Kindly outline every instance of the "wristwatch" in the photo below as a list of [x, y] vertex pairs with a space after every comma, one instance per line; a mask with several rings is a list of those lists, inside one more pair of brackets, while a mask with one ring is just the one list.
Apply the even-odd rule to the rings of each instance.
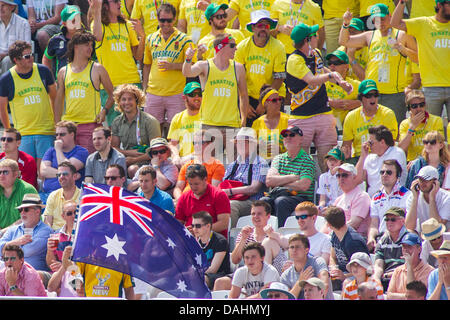
[[16, 290], [18, 288], [17, 285], [13, 285], [9, 287], [9, 290], [12, 291]]

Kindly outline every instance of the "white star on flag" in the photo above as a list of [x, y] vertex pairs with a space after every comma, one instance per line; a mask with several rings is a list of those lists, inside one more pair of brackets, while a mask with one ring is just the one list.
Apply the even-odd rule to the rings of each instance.
[[168, 246], [171, 247], [173, 248], [171, 249], [174, 249], [176, 245], [175, 244], [169, 237], [166, 241], [168, 242]]
[[190, 231], [186, 228], [184, 228], [185, 234], [188, 238], [191, 237], [192, 237], [192, 235]]
[[125, 254], [126, 256], [126, 252], [123, 249], [124, 244], [125, 246], [126, 241], [119, 241], [116, 233], [113, 238], [109, 238], [108, 236], [105, 236], [107, 243], [106, 243], [100, 247], [102, 247], [107, 250], [107, 255], [106, 257], [113, 255], [118, 262], [119, 259], [120, 254]]
[[195, 259], [198, 265], [201, 266], [202, 264], [202, 258], [200, 254], [196, 254], [196, 255]]
[[181, 291], [182, 292], [186, 291], [187, 286], [186, 285], [184, 281], [180, 280], [179, 280], [177, 284], [177, 289]]

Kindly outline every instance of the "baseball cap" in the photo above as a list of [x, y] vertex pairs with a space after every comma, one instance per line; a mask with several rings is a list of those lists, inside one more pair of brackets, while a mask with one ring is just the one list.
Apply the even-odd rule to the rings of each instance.
[[259, 10], [251, 12], [251, 22], [247, 23], [246, 27], [249, 32], [252, 32], [252, 26], [262, 20], [268, 20], [270, 24], [270, 29], [275, 29], [278, 22], [277, 20], [274, 20], [270, 18], [270, 12], [266, 10]]
[[388, 15], [389, 15], [389, 10], [388, 6], [382, 3], [378, 3], [378, 4], [373, 5], [370, 10], [370, 16], [371, 18], [378, 17], [384, 17]]
[[353, 175], [357, 175], [357, 171], [356, 167], [352, 164], [348, 163], [345, 163], [341, 165], [337, 168], [352, 173]]
[[328, 60], [333, 56], [337, 57], [339, 59], [347, 64], [349, 63], [349, 59], [347, 54], [343, 51], [339, 50], [335, 50], [326, 56], [327, 61]]
[[352, 18], [350, 23], [349, 26], [350, 27], [355, 29], [359, 31], [364, 31], [364, 23], [361, 19], [357, 18]]
[[307, 37], [312, 34], [318, 31], [319, 27], [318, 23], [317, 25], [309, 26], [303, 23], [298, 23], [293, 29], [290, 36], [292, 40], [296, 43], [300, 43], [302, 41]]
[[299, 134], [301, 136], [303, 136], [303, 132], [302, 131], [299, 127], [295, 126], [290, 126], [286, 129], [282, 130], [280, 134], [282, 135], [288, 132], [291, 132]]
[[194, 81], [187, 83], [184, 88], [183, 93], [184, 95], [189, 94], [193, 92], [194, 90], [199, 89], [201, 90], [201, 86], [200, 83]]
[[338, 148], [334, 148], [330, 150], [325, 157], [325, 159], [329, 157], [332, 157], [336, 159], [341, 161], [345, 161], [345, 157], [342, 151]]
[[405, 217], [405, 212], [403, 208], [397, 207], [394, 206], [394, 207], [389, 208], [384, 214], [384, 216], [389, 215], [389, 214], [392, 215], [398, 216]]
[[318, 287], [323, 290], [325, 289], [325, 285], [323, 281], [320, 279], [316, 277], [313, 277], [306, 280], [303, 280], [299, 282], [300, 287], [302, 287], [303, 288], [307, 283], [313, 286]]
[[436, 168], [433, 167], [429, 165], [421, 168], [415, 177], [417, 178], [421, 178], [425, 180], [429, 181], [433, 179], [439, 179], [439, 174]]
[[78, 6], [74, 5], [68, 5], [64, 7], [64, 8], [61, 12], [61, 20], [64, 21], [68, 21], [73, 19], [76, 15], [81, 14], [80, 8]]
[[366, 79], [362, 81], [361, 82], [358, 88], [358, 93], [363, 94], [365, 94], [373, 90], [374, 90], [378, 91], [377, 86], [375, 81], [371, 79]]
[[205, 18], [206, 16], [207, 20], [210, 20], [211, 16], [213, 16], [217, 11], [221, 9], [225, 10], [228, 9], [228, 5], [226, 4], [220, 4], [220, 5], [213, 3], [212, 3], [206, 8], [205, 13]]
[[417, 234], [413, 233], [407, 233], [403, 238], [401, 241], [401, 244], [405, 244], [413, 246], [414, 245], [422, 245], [422, 242], [420, 238]]

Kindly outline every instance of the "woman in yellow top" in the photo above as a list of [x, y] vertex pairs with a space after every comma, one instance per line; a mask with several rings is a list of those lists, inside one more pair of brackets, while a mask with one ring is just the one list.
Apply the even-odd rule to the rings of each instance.
[[279, 95], [278, 91], [267, 85], [263, 85], [260, 91], [260, 102], [264, 107], [266, 113], [254, 121], [252, 127], [257, 132], [259, 151], [259, 155], [270, 162], [275, 155], [286, 152], [280, 132], [288, 127], [288, 121], [289, 117], [286, 113], [280, 112], [280, 108], [284, 99]]
[[[141, 80], [135, 60], [139, 61], [143, 59], [145, 42], [145, 34], [140, 22], [136, 20], [129, 21], [124, 18], [121, 12], [121, 0], [92, 0], [90, 9], [93, 16], [93, 22], [91, 26], [92, 31], [96, 39], [96, 51], [98, 62], [104, 66], [108, 71], [112, 83], [114, 87], [127, 83], [136, 85], [142, 89]], [[119, 113], [113, 109], [107, 115], [108, 126], [114, 119]], [[101, 89], [101, 102], [103, 107], [106, 103], [107, 95], [105, 91]]]

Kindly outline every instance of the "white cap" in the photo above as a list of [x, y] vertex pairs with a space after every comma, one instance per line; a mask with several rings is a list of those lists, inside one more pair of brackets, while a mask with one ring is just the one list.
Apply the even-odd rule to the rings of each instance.
[[348, 163], [344, 163], [337, 168], [349, 172], [353, 174], [353, 175], [357, 175], [357, 171], [356, 167], [352, 164]]
[[416, 176], [416, 178], [419, 177], [424, 179], [428, 181], [434, 179], [439, 179], [439, 174], [437, 169], [429, 165], [422, 167], [419, 171]]

